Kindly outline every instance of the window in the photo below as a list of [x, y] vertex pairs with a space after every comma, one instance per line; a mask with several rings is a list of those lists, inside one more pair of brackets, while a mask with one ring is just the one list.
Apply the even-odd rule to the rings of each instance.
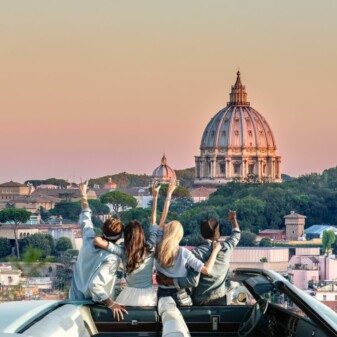
[[253, 174], [254, 172], [254, 164], [249, 164], [248, 168], [249, 174]]
[[323, 295], [323, 301], [326, 301], [327, 300], [327, 296], [325, 295]]
[[220, 172], [224, 174], [225, 172], [226, 167], [225, 163], [220, 163]]
[[236, 174], [240, 174], [240, 170], [241, 164], [234, 164], [234, 173]]

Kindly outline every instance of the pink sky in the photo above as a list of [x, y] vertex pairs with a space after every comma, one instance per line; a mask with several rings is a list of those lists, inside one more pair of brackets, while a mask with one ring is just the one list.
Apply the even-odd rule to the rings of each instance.
[[162, 2], [153, 0], [133, 1], [33, 1], [8, 1], [0, 6], [0, 38], [1, 46], [0, 79], [1, 156], [0, 181], [55, 177], [70, 179], [94, 177], [121, 172], [150, 174], [159, 163], [164, 150], [171, 166], [180, 169], [194, 166], [194, 156], [198, 154], [202, 132], [211, 117], [226, 104], [239, 65], [251, 105], [265, 117], [274, 133], [278, 150], [283, 159], [283, 172], [295, 176], [337, 166], [337, 98], [337, 21], [335, 17], [337, 1], [320, 2], [309, 0], [273, 2], [269, 0], [253, 1], [195, 0]]

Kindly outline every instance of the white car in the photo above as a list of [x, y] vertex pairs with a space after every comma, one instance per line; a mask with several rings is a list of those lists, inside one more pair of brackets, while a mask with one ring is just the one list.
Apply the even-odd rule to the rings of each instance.
[[[295, 287], [280, 275], [272, 271], [257, 269], [237, 269], [230, 277], [233, 288], [228, 290], [227, 297], [227, 306], [198, 306], [180, 308], [192, 336], [232, 336], [245, 337], [252, 336], [275, 337], [337, 337], [337, 314], [320, 302]], [[161, 325], [160, 318], [155, 307], [127, 307], [128, 313], [124, 321], [118, 322], [114, 319], [110, 310], [89, 301], [30, 301], [26, 302], [11, 302], [0, 304], [0, 337], [16, 336], [47, 337], [77, 337], [102, 336], [107, 337], [125, 336], [161, 336]]]

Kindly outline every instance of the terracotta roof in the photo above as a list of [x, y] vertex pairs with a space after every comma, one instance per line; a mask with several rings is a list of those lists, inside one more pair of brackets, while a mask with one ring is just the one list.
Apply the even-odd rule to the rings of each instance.
[[26, 187], [28, 186], [17, 182], [11, 181], [8, 182], [0, 184], [0, 187]]
[[294, 218], [292, 219], [296, 218], [297, 219], [302, 218], [302, 219], [307, 217], [296, 213], [294, 211], [290, 211], [292, 212], [288, 215], [284, 216], [284, 218], [289, 219]]
[[200, 187], [195, 189], [190, 192], [191, 196], [195, 198], [208, 197], [209, 197], [209, 195], [213, 193], [218, 189], [212, 188], [207, 188], [202, 186]]

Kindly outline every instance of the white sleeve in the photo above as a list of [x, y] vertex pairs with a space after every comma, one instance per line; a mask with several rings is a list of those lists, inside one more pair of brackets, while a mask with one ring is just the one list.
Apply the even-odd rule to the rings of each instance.
[[186, 259], [187, 259], [187, 265], [194, 270], [200, 273], [202, 268], [203, 268], [204, 264], [202, 261], [195, 257], [193, 253], [190, 251], [184, 248], [181, 249], [184, 249], [183, 254], [184, 254]]
[[93, 276], [90, 283], [89, 288], [90, 293], [93, 301], [96, 302], [101, 302], [108, 299], [112, 294], [107, 293], [107, 290], [106, 290], [115, 277], [119, 262], [119, 258], [117, 259], [110, 259], [103, 263]]

